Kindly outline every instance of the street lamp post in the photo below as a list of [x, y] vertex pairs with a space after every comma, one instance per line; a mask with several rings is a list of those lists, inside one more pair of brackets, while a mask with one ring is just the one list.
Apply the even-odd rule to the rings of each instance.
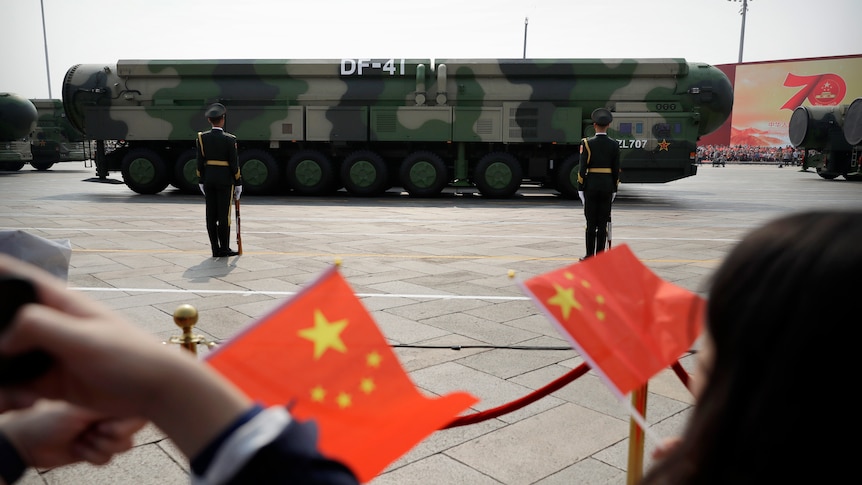
[[42, 15], [43, 37], [45, 56], [47, 77], [48, 87], [48, 92], [49, 98], [53, 98], [51, 88], [51, 83], [49, 62], [47, 42], [47, 38], [45, 21], [44, 8], [44, 0], [40, 0], [41, 10]]
[[527, 36], [528, 17], [525, 17], [524, 30], [524, 38], [523, 55], [523, 59], [526, 59]]
[[739, 50], [738, 63], [743, 63], [743, 51], [745, 30], [746, 14], [748, 7], [748, 2], [754, 0], [727, 0], [729, 1], [738, 2], [742, 2], [742, 5], [740, 13], [742, 17]]

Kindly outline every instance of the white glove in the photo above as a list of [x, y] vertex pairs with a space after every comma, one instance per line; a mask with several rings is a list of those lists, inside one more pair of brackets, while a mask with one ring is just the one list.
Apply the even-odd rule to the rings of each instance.
[[578, 191], [578, 195], [583, 205], [585, 203], [584, 192], [585, 191]]
[[235, 186], [235, 200], [239, 200], [242, 192], [242, 186]]
[[202, 194], [205, 195], [204, 185], [203, 184], [199, 184], [199, 188]]
[[615, 191], [612, 195], [612, 202], [614, 201], [617, 194]]

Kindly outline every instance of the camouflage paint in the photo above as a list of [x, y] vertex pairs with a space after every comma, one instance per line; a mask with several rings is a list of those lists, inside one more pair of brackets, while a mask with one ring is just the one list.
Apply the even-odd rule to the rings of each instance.
[[[730, 114], [733, 95], [728, 78], [715, 67], [678, 59], [499, 59], [343, 59], [339, 60], [262, 60], [120, 61], [114, 66], [80, 65], [70, 68], [64, 81], [63, 101], [72, 122], [94, 140], [120, 140], [117, 149], [96, 158], [101, 171], [121, 170], [132, 161], [149, 160], [156, 176], [140, 184], [127, 169], [123, 175], [131, 189], [144, 193], [158, 192], [171, 183], [184, 190], [195, 190], [195, 180], [189, 179], [185, 155], [197, 131], [209, 129], [202, 113], [207, 105], [218, 100], [228, 108], [227, 129], [238, 137], [241, 152], [247, 152], [243, 173], [254, 181], [246, 189], [250, 194], [292, 189], [302, 193], [323, 193], [342, 185], [356, 195], [372, 195], [393, 184], [416, 189], [420, 179], [409, 180], [410, 175], [444, 170], [447, 183], [490, 187], [488, 165], [495, 167], [495, 176], [524, 177], [511, 183], [501, 183], [491, 196], [509, 197], [522, 182], [555, 188], [567, 196], [575, 196], [569, 173], [562, 173], [563, 162], [577, 152], [581, 138], [590, 134], [589, 113], [601, 106], [615, 111], [610, 133], [622, 141], [623, 182], [665, 182], [696, 174], [692, 156], [697, 138], [718, 128]], [[366, 168], [377, 166], [377, 177], [391, 177], [364, 185], [352, 179], [356, 162]], [[306, 186], [304, 179], [329, 178], [328, 173], [336, 174], [327, 184]], [[404, 166], [430, 154], [431, 163], [420, 164], [423, 171]], [[491, 157], [497, 162], [481, 164], [483, 157]]]
[[76, 129], [71, 125], [64, 112], [61, 100], [57, 99], [32, 99], [31, 102], [36, 106], [38, 114], [37, 126], [30, 136], [31, 149], [33, 157], [32, 166], [40, 170], [46, 170], [58, 162], [90, 160], [92, 152], [89, 141]]

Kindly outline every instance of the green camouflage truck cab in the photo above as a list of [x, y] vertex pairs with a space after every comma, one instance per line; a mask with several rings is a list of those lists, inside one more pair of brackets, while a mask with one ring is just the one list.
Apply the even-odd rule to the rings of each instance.
[[19, 170], [32, 159], [28, 137], [35, 128], [38, 116], [36, 108], [30, 100], [19, 95], [11, 93], [0, 93], [0, 170], [8, 170], [12, 171]]
[[796, 148], [801, 148], [805, 150], [804, 168], [814, 167], [821, 178], [834, 179], [840, 175], [849, 180], [862, 180], [862, 98], [856, 98], [853, 103], [835, 106], [798, 106], [791, 116], [788, 133], [791, 144]]
[[38, 115], [37, 124], [30, 137], [31, 150], [33, 157], [30, 165], [38, 170], [48, 170], [56, 162], [83, 161], [91, 159], [90, 143], [69, 121], [64, 111], [61, 99], [30, 99], [37, 109]]
[[383, 59], [295, 60], [121, 60], [115, 65], [76, 65], [68, 70], [63, 83], [63, 102], [71, 123], [96, 143], [96, 165], [99, 176], [120, 170], [127, 185], [138, 193], [158, 193], [170, 184], [184, 191], [196, 191], [193, 142], [197, 132], [210, 128], [202, 113], [210, 103], [219, 102], [227, 106], [227, 130], [238, 137], [245, 192], [252, 193], [288, 192], [310, 195], [327, 194], [342, 187], [355, 196], [372, 196], [397, 186], [414, 196], [435, 196], [448, 186], [476, 187], [484, 197], [510, 197], [522, 186], [550, 187], [569, 197], [576, 197], [576, 179], [580, 139], [591, 134], [590, 112], [603, 106], [615, 112], [610, 134], [619, 139], [622, 149], [622, 182], [666, 182], [694, 175], [696, 140], [720, 126], [731, 113], [733, 94], [729, 79], [714, 66], [677, 59], [533, 59]]

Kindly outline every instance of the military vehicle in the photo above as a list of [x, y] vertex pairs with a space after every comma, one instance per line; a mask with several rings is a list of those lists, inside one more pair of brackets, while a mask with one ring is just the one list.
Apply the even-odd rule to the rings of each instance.
[[372, 196], [398, 186], [414, 196], [435, 196], [448, 186], [474, 187], [486, 197], [510, 197], [522, 186], [548, 187], [575, 198], [580, 139], [592, 135], [591, 111], [604, 106], [615, 113], [610, 133], [621, 141], [623, 183], [661, 183], [696, 175], [695, 151], [698, 138], [717, 129], [731, 113], [733, 94], [730, 80], [714, 66], [677, 59], [458, 60], [344, 59], [339, 60], [122, 60], [113, 65], [75, 65], [66, 72], [62, 90], [64, 108], [74, 126], [96, 143], [95, 162], [99, 178], [120, 170], [127, 186], [141, 194], [159, 193], [170, 184], [184, 191], [197, 192], [194, 142], [197, 132], [210, 128], [203, 114], [209, 103], [219, 102], [227, 106], [227, 130], [237, 136], [245, 194], [289, 192], [305, 195], [328, 194], [341, 188], [355, 196]]
[[32, 159], [29, 165], [38, 170], [49, 170], [56, 162], [84, 161], [92, 159], [92, 152], [89, 141], [70, 123], [63, 109], [62, 101], [58, 99], [30, 99], [38, 111], [38, 118], [36, 127], [30, 136]]
[[36, 108], [30, 100], [19, 95], [11, 93], [0, 93], [0, 170], [20, 170], [32, 158], [28, 136], [35, 129], [38, 115]]
[[848, 180], [862, 180], [862, 98], [857, 98], [850, 104], [831, 106], [798, 106], [791, 115], [788, 131], [790, 142], [796, 148], [804, 148], [806, 153], [803, 165], [805, 169], [813, 167], [821, 178], [832, 179], [841, 176]]

